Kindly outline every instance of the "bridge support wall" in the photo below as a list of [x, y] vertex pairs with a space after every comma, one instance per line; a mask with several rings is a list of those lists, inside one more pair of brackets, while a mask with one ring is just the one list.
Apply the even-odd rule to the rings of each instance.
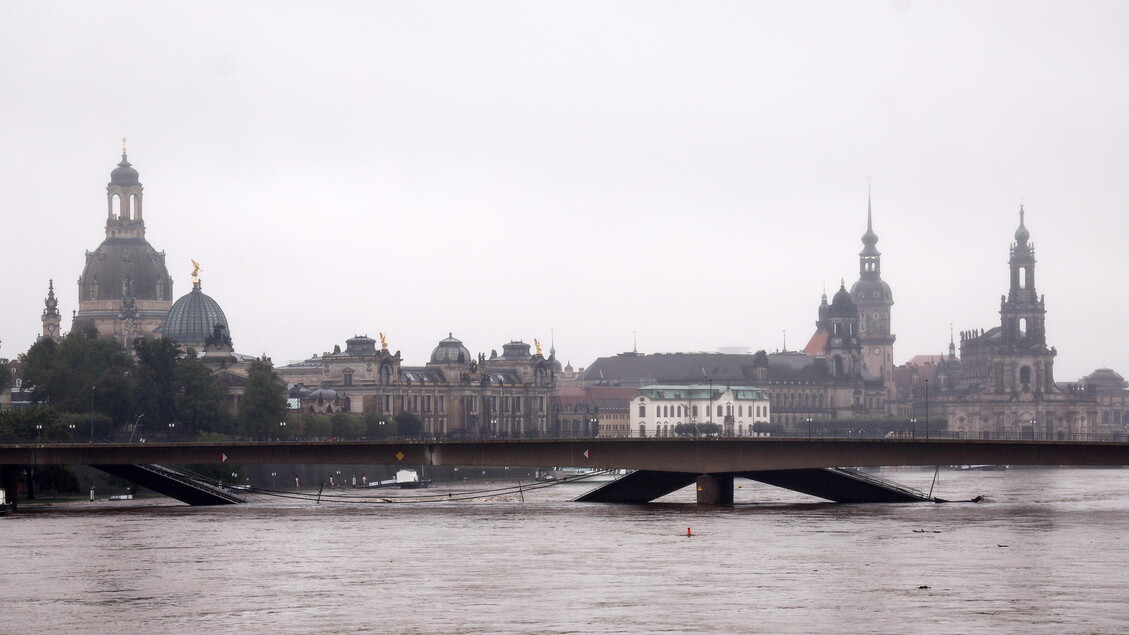
[[698, 505], [731, 506], [734, 502], [734, 477], [730, 474], [715, 474], [713, 475], [701, 475], [696, 478], [697, 501]]

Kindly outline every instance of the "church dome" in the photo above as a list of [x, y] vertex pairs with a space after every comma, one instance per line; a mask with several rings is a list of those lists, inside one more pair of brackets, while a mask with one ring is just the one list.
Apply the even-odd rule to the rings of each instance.
[[893, 304], [892, 292], [889, 284], [880, 279], [861, 279], [854, 283], [849, 293], [857, 304], [869, 303], [870, 304]]
[[1100, 391], [1119, 391], [1124, 389], [1129, 386], [1124, 377], [1115, 371], [1109, 368], [1099, 368], [1084, 378], [1083, 383], [1088, 386], [1093, 386]]
[[214, 334], [216, 325], [222, 325], [225, 334], [229, 334], [228, 322], [222, 309], [216, 301], [202, 292], [200, 282], [195, 281], [191, 292], [177, 300], [171, 307], [161, 332], [164, 336], [177, 342], [183, 346], [203, 346], [206, 339]]
[[830, 308], [830, 315], [833, 317], [857, 317], [857, 308], [851, 297], [851, 293], [846, 290], [842, 284], [840, 289], [833, 298]]
[[449, 337], [441, 341], [433, 351], [430, 359], [430, 363], [437, 364], [446, 364], [467, 363], [471, 361], [470, 351], [463, 345], [461, 341], [455, 338], [449, 332]]
[[125, 152], [123, 150], [122, 160], [118, 165], [111, 173], [110, 185], [127, 186], [132, 186], [139, 185], [139, 176], [138, 172], [127, 160]]
[[143, 237], [111, 237], [106, 239], [92, 252], [87, 252], [87, 261], [80, 280], [80, 300], [104, 300], [119, 301], [127, 295], [140, 300], [171, 300], [172, 282], [165, 264], [164, 254], [156, 251]]

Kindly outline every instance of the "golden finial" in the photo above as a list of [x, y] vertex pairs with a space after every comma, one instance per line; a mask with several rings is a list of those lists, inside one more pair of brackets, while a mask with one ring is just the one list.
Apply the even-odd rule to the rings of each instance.
[[122, 139], [122, 150], [124, 154], [126, 152], [126, 148], [127, 140], [124, 136]]
[[845, 278], [841, 278], [841, 287], [845, 288]]
[[379, 335], [381, 343], [381, 351], [388, 351], [388, 344], [385, 333], [381, 332]]
[[534, 341], [536, 351], [536, 355], [542, 355], [542, 346], [540, 342], [536, 337]]
[[200, 284], [199, 273], [201, 271], [201, 267], [198, 262], [194, 260], [190, 260], [193, 266], [192, 274], [192, 280], [194, 284]]

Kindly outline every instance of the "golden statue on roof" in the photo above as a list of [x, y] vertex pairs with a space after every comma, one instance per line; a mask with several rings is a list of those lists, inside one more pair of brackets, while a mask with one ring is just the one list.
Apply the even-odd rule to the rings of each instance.
[[192, 275], [191, 273], [193, 284], [200, 284], [199, 274], [201, 267], [197, 261], [189, 259], [193, 266]]
[[388, 344], [385, 333], [381, 332], [379, 335], [381, 343], [381, 350], [386, 351], [388, 350]]
[[542, 346], [540, 342], [536, 337], [534, 341], [536, 351], [536, 355], [542, 355]]

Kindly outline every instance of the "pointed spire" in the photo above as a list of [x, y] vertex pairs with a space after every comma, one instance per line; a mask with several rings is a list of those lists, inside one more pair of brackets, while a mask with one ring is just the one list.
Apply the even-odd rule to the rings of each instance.
[[58, 304], [53, 288], [53, 279], [49, 279], [49, 290], [48, 295], [45, 299], [45, 315], [50, 316], [58, 316], [58, 312], [57, 308]]
[[873, 231], [872, 212], [872, 204], [870, 187], [868, 187], [867, 229], [861, 239], [864, 245], [864, 248], [860, 255], [865, 257], [870, 256], [876, 256], [880, 255], [875, 246], [878, 241], [878, 235]]

